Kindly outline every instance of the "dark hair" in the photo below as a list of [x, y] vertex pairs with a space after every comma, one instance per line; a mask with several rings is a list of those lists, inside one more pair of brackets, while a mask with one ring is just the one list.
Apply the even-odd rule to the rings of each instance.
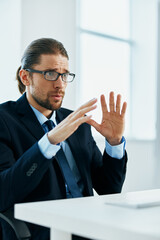
[[62, 43], [54, 39], [50, 38], [43, 38], [32, 41], [31, 43], [26, 49], [22, 57], [21, 61], [21, 65], [18, 69], [16, 75], [16, 79], [18, 82], [18, 88], [21, 94], [23, 94], [25, 91], [26, 87], [22, 82], [19, 75], [19, 71], [22, 69], [33, 68], [31, 67], [35, 64], [38, 64], [40, 61], [40, 56], [43, 54], [56, 54], [54, 55], [60, 54], [68, 59], [69, 59], [68, 53], [67, 52]]

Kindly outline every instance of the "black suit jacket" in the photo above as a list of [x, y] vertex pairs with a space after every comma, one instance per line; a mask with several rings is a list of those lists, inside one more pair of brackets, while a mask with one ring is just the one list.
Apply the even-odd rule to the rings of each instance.
[[[44, 134], [43, 129], [29, 105], [25, 94], [15, 102], [10, 101], [0, 105], [0, 211], [3, 211], [11, 207], [16, 203], [61, 199], [66, 197], [65, 190], [64, 180], [59, 167], [55, 159], [46, 159], [39, 150], [38, 141]], [[91, 130], [89, 124], [82, 124], [67, 140], [72, 152], [81, 176], [85, 188], [84, 192], [84, 196], [90, 196], [94, 194], [92, 188], [95, 188], [98, 194], [103, 194], [120, 193], [125, 177], [127, 156], [126, 155], [120, 160], [112, 158], [104, 151], [103, 157], [99, 150], [91, 134]], [[48, 232], [43, 228], [29, 224], [33, 236], [39, 234], [38, 238], [34, 237], [33, 239], [41, 239], [46, 240]], [[56, 114], [58, 123], [71, 113], [71, 111], [60, 107]], [[2, 224], [4, 229], [9, 233], [8, 228]], [[10, 239], [9, 237], [5, 239]]]

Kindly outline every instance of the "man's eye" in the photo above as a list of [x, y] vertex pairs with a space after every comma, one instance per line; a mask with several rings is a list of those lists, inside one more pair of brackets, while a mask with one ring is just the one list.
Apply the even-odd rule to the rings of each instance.
[[46, 75], [50, 76], [54, 76], [55, 74], [55, 72], [51, 71], [46, 73], [48, 74]]
[[68, 73], [63, 73], [63, 76], [68, 76]]
[[65, 78], [67, 78], [69, 74], [70, 73], [64, 73], [63, 76]]
[[50, 79], [53, 80], [57, 78], [57, 73], [54, 71], [50, 71], [46, 72], [46, 77], [49, 81]]

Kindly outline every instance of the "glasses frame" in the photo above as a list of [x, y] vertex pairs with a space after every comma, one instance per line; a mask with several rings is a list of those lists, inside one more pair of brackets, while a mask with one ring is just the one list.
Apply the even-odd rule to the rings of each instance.
[[[62, 73], [62, 74], [57, 72], [53, 70], [46, 71], [42, 71], [33, 69], [23, 69], [25, 70], [32, 73], [36, 73], [43, 74], [45, 79], [45, 80], [50, 81], [57, 81], [60, 75], [62, 80], [62, 81], [67, 82], [65, 83], [72, 82], [74, 80], [75, 76], [75, 74], [73, 73], [67, 72], [67, 74], [73, 77], [74, 78], [70, 81], [65, 81], [63, 78], [63, 77], [66, 73]], [[57, 78], [54, 80], [50, 80], [46, 78], [46, 73], [48, 72], [53, 72], [57, 73]]]

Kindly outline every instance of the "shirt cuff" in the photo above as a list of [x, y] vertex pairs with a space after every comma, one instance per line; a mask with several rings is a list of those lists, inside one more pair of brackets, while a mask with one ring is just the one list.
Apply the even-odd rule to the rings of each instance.
[[41, 152], [44, 156], [45, 158], [50, 159], [55, 156], [58, 151], [60, 148], [60, 146], [51, 144], [48, 139], [47, 133], [38, 141], [38, 145]]
[[110, 157], [119, 159], [123, 158], [123, 157], [125, 153], [125, 147], [126, 141], [124, 137], [122, 137], [121, 143], [119, 145], [113, 146], [110, 145], [106, 139], [105, 142], [105, 148], [107, 153]]

